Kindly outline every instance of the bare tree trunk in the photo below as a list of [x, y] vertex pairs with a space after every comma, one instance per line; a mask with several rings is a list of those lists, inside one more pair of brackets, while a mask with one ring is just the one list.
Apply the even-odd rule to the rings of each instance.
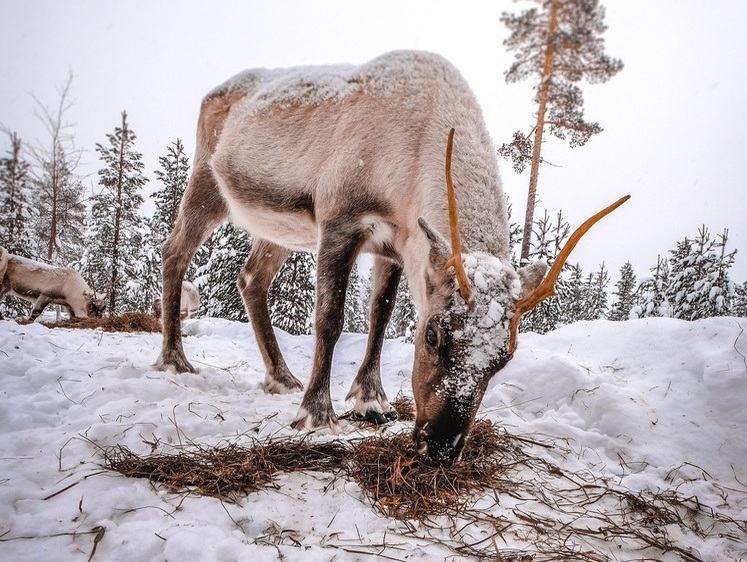
[[541, 150], [548, 96], [553, 62], [555, 54], [555, 48], [553, 38], [557, 25], [558, 0], [553, 0], [551, 4], [550, 19], [547, 35], [544, 66], [538, 97], [538, 110], [533, 142], [533, 149], [530, 173], [530, 178], [527, 201], [521, 252], [520, 258], [521, 262], [528, 261], [534, 216], [539, 167], [541, 160]]

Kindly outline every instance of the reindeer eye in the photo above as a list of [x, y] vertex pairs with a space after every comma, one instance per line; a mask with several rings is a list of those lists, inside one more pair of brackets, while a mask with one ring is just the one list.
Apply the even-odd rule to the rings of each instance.
[[425, 337], [428, 344], [433, 347], [436, 347], [438, 343], [438, 338], [436, 333], [434, 329], [430, 327], [429, 327], [426, 332]]

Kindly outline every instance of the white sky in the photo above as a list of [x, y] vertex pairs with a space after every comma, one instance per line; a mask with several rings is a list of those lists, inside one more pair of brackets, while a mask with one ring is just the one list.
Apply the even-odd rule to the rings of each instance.
[[[391, 49], [412, 48], [431, 50], [446, 56], [459, 68], [475, 90], [496, 145], [509, 140], [516, 129], [529, 130], [533, 113], [531, 83], [505, 85], [503, 74], [513, 58], [501, 45], [506, 34], [499, 13], [528, 5], [504, 1], [379, 0], [375, 2], [354, 0], [151, 1], [103, 2], [99, 0], [41, 1], [0, 0], [0, 124], [18, 132], [25, 141], [44, 137], [29, 91], [51, 107], [59, 100], [56, 91], [71, 69], [76, 76], [72, 96], [77, 105], [69, 112], [78, 146], [86, 150], [81, 171], [88, 174], [87, 184], [96, 184], [99, 164], [93, 147], [119, 124], [121, 110], [126, 110], [154, 188], [153, 173], [168, 144], [182, 137], [191, 159], [196, 119], [201, 98], [208, 90], [244, 68], [363, 62]], [[714, 235], [729, 227], [731, 248], [741, 249], [731, 276], [738, 282], [747, 281], [747, 248], [745, 186], [747, 174], [747, 106], [743, 99], [747, 90], [747, 4], [740, 0], [607, 0], [607, 53], [624, 61], [625, 69], [605, 85], [584, 85], [586, 119], [599, 121], [605, 130], [582, 148], [572, 149], [556, 139], [545, 143], [544, 154], [556, 167], [544, 167], [540, 172], [538, 214], [546, 207], [553, 213], [562, 208], [572, 227], [627, 192], [633, 199], [589, 233], [571, 257], [589, 272], [604, 260], [616, 281], [623, 261], [630, 260], [640, 277], [683, 236], [693, 237], [704, 222]], [[515, 207], [514, 221], [522, 222], [529, 174], [514, 175], [508, 162], [502, 162], [504, 186]], [[0, 151], [8, 148], [7, 138], [1, 138]]]

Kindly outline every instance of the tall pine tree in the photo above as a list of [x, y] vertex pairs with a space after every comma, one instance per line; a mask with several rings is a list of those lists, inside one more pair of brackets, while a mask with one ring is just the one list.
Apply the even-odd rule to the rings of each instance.
[[521, 257], [522, 262], [529, 258], [534, 211], [544, 131], [547, 126], [551, 134], [560, 139], [568, 139], [571, 147], [583, 146], [591, 136], [602, 130], [598, 123], [584, 121], [582, 91], [576, 84], [584, 79], [591, 83], [605, 82], [622, 69], [622, 62], [604, 54], [604, 9], [597, 0], [533, 0], [538, 6], [523, 11], [519, 14], [503, 13], [501, 20], [511, 32], [504, 44], [510, 50], [515, 52], [515, 61], [506, 73], [506, 82], [518, 82], [533, 76], [535, 80], [535, 101], [537, 108], [534, 125], [530, 134], [515, 132], [513, 141], [502, 146], [499, 151], [503, 156], [512, 160], [517, 173], [522, 172], [528, 162], [531, 166]]
[[136, 136], [129, 126], [126, 112], [121, 113], [121, 126], [116, 127], [114, 133], [107, 135], [107, 144], [97, 144], [96, 149], [104, 166], [99, 172], [100, 193], [92, 197], [92, 202], [85, 254], [81, 260], [82, 274], [99, 290], [105, 288], [108, 293], [107, 309], [110, 315], [147, 306], [139, 297], [140, 288], [137, 268], [133, 266], [142, 257], [142, 249], [144, 232], [139, 209], [143, 201], [141, 191], [147, 180], [143, 174], [144, 165], [141, 154], [134, 149]]

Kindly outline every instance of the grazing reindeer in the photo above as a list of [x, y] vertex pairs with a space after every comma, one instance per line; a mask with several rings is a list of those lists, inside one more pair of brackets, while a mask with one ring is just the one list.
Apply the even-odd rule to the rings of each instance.
[[[351, 268], [360, 251], [375, 254], [369, 336], [366, 353], [348, 396], [356, 413], [379, 423], [396, 417], [380, 381], [380, 360], [385, 328], [391, 314], [401, 272], [406, 275], [419, 314], [412, 381], [417, 413], [414, 436], [423, 457], [447, 464], [459, 458], [489, 379], [509, 361], [515, 348], [519, 314], [552, 292], [554, 277], [541, 282], [547, 266], [536, 263], [516, 271], [511, 267], [507, 213], [497, 167], [497, 158], [476, 99], [459, 72], [441, 57], [429, 53], [405, 51], [386, 54], [364, 65], [245, 71], [214, 90], [203, 99], [198, 125], [194, 169], [173, 230], [163, 249], [163, 347], [156, 366], [183, 372], [194, 372], [183, 351], [179, 321], [180, 285], [192, 256], [208, 235], [227, 218], [253, 235], [255, 244], [237, 281], [266, 367], [265, 391], [276, 393], [303, 389], [286, 365], [271, 326], [267, 306], [267, 288], [291, 250], [317, 252], [316, 343], [311, 376], [293, 427], [338, 429], [329, 389], [333, 350], [342, 331], [344, 298]], [[456, 147], [449, 135], [446, 178], [452, 186], [451, 170], [460, 192], [445, 189], [444, 148], [451, 127], [460, 131]]]
[[[200, 303], [199, 292], [196, 286], [192, 283], [188, 281], [183, 281], [182, 286], [180, 305], [180, 319], [183, 320], [193, 317], [198, 311]], [[162, 315], [162, 299], [160, 296], [154, 299], [153, 304], [154, 315], [160, 318]]]
[[34, 321], [49, 303], [63, 306], [75, 317], [101, 317], [105, 308], [105, 298], [95, 294], [76, 270], [66, 267], [57, 267], [8, 253], [4, 248], [0, 248], [0, 300], [7, 294], [35, 303], [28, 320]]

